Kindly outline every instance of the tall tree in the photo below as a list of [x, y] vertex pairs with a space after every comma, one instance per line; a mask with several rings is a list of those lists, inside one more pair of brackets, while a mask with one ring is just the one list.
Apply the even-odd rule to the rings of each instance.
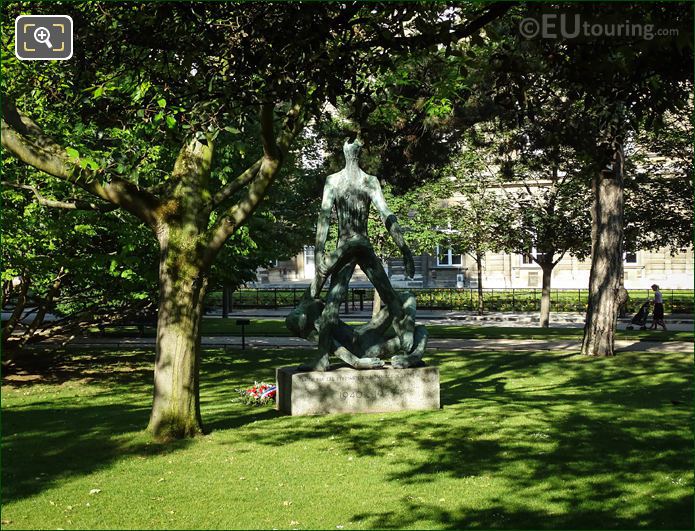
[[567, 255], [583, 258], [588, 254], [590, 222], [586, 207], [588, 195], [585, 183], [575, 176], [554, 168], [547, 174], [534, 179], [529, 175], [520, 175], [517, 181], [518, 189], [508, 192], [511, 197], [509, 215], [518, 222], [514, 230], [508, 232], [508, 248], [534, 262], [541, 268], [542, 274], [540, 316], [539, 321], [540, 327], [549, 327], [551, 304], [551, 281], [554, 268]]
[[622, 284], [623, 274], [625, 147], [631, 135], [655, 123], [669, 111], [681, 107], [692, 95], [692, 4], [678, 4], [670, 9], [654, 5], [635, 5], [631, 7], [632, 15], [638, 15], [642, 23], [650, 23], [659, 28], [678, 27], [679, 37], [663, 37], [649, 41], [617, 43], [609, 38], [598, 39], [573, 50], [573, 57], [584, 62], [596, 74], [591, 83], [571, 72], [567, 77], [572, 93], [580, 96], [597, 118], [593, 155], [592, 258], [587, 316], [582, 345], [582, 354], [608, 357], [614, 353], [614, 333], [624, 291]]
[[[593, 195], [590, 294], [582, 353], [602, 356], [613, 355], [614, 335], [622, 290], [622, 274], [625, 160], [626, 147], [633, 136], [643, 129], [656, 126], [665, 114], [680, 107], [692, 96], [692, 5], [684, 3], [664, 5], [637, 3], [603, 6], [584, 4], [558, 4], [551, 7], [578, 15], [583, 23], [619, 24], [628, 16], [633, 21], [659, 29], [675, 28], [678, 32], [645, 39], [641, 34], [593, 36], [547, 39], [541, 36], [527, 41], [519, 32], [518, 23], [530, 14], [541, 20], [548, 7], [535, 4], [518, 8], [494, 26], [499, 39], [490, 56], [489, 67], [481, 70], [480, 81], [487, 81], [493, 102], [512, 128], [520, 123], [534, 123], [543, 109], [548, 94], [572, 107], [578, 107], [583, 112], [571, 112], [553, 128], [546, 131], [551, 145], [565, 145], [573, 149], [585, 175], [590, 176]], [[539, 84], [549, 90], [538, 90]]]
[[557, 264], [567, 255], [585, 259], [590, 251], [590, 219], [586, 206], [591, 200], [584, 169], [571, 145], [566, 145], [562, 132], [564, 121], [573, 119], [581, 110], [575, 103], [555, 93], [555, 89], [544, 83], [537, 83], [526, 90], [527, 106], [535, 106], [532, 120], [524, 120], [515, 124], [504, 124], [504, 115], [484, 124], [487, 142], [479, 142], [478, 153], [486, 158], [489, 167], [499, 169], [501, 188], [507, 199], [507, 214], [512, 221], [511, 228], [506, 234], [506, 247], [541, 268], [542, 274], [540, 314], [539, 322], [541, 327], [548, 327], [550, 322], [552, 273]]
[[509, 215], [509, 207], [508, 200], [505, 196], [499, 174], [493, 171], [478, 151], [469, 147], [456, 156], [453, 163], [444, 169], [442, 178], [429, 188], [430, 195], [425, 197], [425, 203], [432, 205], [431, 216], [440, 232], [439, 246], [450, 247], [458, 252], [468, 254], [476, 263], [478, 299], [478, 314], [482, 315], [484, 308], [483, 279], [484, 260], [487, 253], [507, 249], [507, 236], [513, 229]]
[[[280, 68], [282, 59], [306, 76], [306, 62], [317, 58], [301, 58], [294, 47], [281, 57], [270, 43], [260, 40], [267, 28], [251, 22], [260, 15], [268, 27], [285, 24], [292, 11], [262, 6], [246, 10], [244, 19], [233, 18], [217, 8], [164, 5], [128, 10], [121, 6], [74, 6], [73, 18], [80, 27], [76, 47], [84, 55], [64, 69], [51, 72], [66, 89], [40, 98], [48, 127], [59, 111], [67, 111], [62, 124], [77, 123], [98, 136], [117, 140], [132, 139], [139, 145], [147, 134], [162, 137], [162, 149], [171, 165], [165, 177], [146, 182], [141, 172], [125, 176], [117, 161], [116, 149], [104, 150], [105, 141], [83, 146], [90, 140], [67, 134], [66, 128], [54, 127], [52, 134], [43, 131], [19, 106], [37, 107], [25, 85], [42, 80], [42, 66], [17, 71], [13, 63], [6, 65], [3, 105], [2, 146], [21, 161], [126, 210], [150, 228], [156, 236], [160, 248], [158, 328], [153, 407], [148, 430], [160, 437], [193, 435], [202, 429], [198, 396], [199, 328], [209, 269], [226, 241], [245, 224], [264, 198], [305, 121], [307, 93], [318, 86], [309, 79], [286, 88], [284, 74], [262, 83], [250, 75], [246, 82], [233, 78], [254, 62], [255, 69], [267, 67], [275, 74], [288, 71]], [[260, 140], [246, 139], [247, 157], [238, 156], [237, 165], [255, 154], [255, 160], [235, 178], [229, 178], [230, 170], [212, 175], [215, 145], [221, 132], [236, 136], [243, 127]], [[241, 23], [240, 32], [249, 32], [250, 41], [238, 42], [216, 27]], [[303, 27], [306, 33], [315, 26], [312, 13], [302, 12], [294, 27]], [[284, 124], [276, 135], [276, 108], [284, 99]], [[249, 105], [261, 106], [258, 121], [247, 110]], [[242, 56], [242, 61], [231, 64], [220, 56]], [[166, 33], [156, 28], [160, 19], [168, 18]], [[151, 57], [134, 70], [130, 70], [144, 55]], [[87, 103], [73, 94], [92, 94]], [[76, 103], [79, 113], [69, 113], [68, 106]], [[129, 124], [122, 133], [117, 119]]]

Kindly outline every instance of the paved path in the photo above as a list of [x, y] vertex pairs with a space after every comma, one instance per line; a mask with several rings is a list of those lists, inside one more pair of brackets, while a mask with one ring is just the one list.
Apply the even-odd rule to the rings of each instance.
[[[487, 327], [528, 327], [539, 326], [539, 312], [486, 312], [482, 317], [473, 312], [438, 310], [417, 310], [417, 321], [432, 324], [459, 325], [467, 325]], [[258, 319], [284, 319], [290, 310], [286, 309], [256, 309], [236, 310], [227, 316], [231, 319], [239, 318]], [[550, 324], [551, 328], [583, 328], [584, 324], [585, 314], [577, 312], [558, 312], [550, 315]], [[668, 329], [676, 331], [691, 331], [694, 327], [693, 314], [668, 314], [665, 319]], [[344, 321], [367, 322], [371, 317], [371, 311], [352, 310], [346, 313], [341, 311], [340, 316]], [[624, 330], [630, 323], [631, 317], [619, 319], [618, 329]], [[221, 311], [205, 314], [205, 318], [222, 318]], [[647, 324], [652, 324], [650, 319]]]
[[[486, 312], [482, 317], [473, 312], [422, 309], [417, 311], [417, 321], [425, 323], [434, 324], [475, 326], [488, 327], [530, 327], [539, 326], [539, 317], [538, 312]], [[290, 310], [289, 308], [275, 309], [239, 309], [229, 313], [228, 318], [269, 319], [284, 320]], [[585, 313], [576, 312], [551, 312], [549, 325], [553, 328], [582, 328], [584, 324]], [[692, 331], [694, 327], [693, 314], [668, 314], [664, 317], [668, 329], [676, 331]], [[340, 316], [344, 321], [366, 322], [371, 318], [371, 310], [358, 311], [352, 309], [348, 312], [341, 311]], [[630, 323], [630, 317], [619, 319], [618, 329], [624, 330]], [[205, 313], [205, 318], [222, 318], [221, 310]], [[3, 320], [9, 318], [9, 313], [2, 313]], [[46, 320], [50, 321], [53, 317], [49, 315]], [[650, 319], [647, 324], [652, 324]]]
[[[577, 340], [533, 339], [439, 339], [435, 338], [428, 341], [428, 348], [447, 350], [579, 350], [581, 342]], [[693, 352], [693, 343], [681, 341], [661, 342], [634, 340], [616, 340], [615, 345], [617, 351], [668, 352]], [[93, 338], [77, 338], [70, 342], [70, 346], [84, 346], [123, 348], [154, 348], [156, 338]], [[315, 344], [304, 339], [292, 337], [246, 337], [246, 348], [274, 347], [315, 348]], [[201, 343], [203, 347], [218, 347], [241, 348], [241, 338], [228, 336], [207, 336], [202, 338]]]

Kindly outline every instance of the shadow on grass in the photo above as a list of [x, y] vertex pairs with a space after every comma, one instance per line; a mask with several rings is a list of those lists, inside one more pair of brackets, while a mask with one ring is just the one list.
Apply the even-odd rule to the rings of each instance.
[[[638, 519], [621, 517], [610, 510], [592, 509], [577, 511], [571, 511], [561, 514], [552, 514], [545, 510], [532, 510], [515, 507], [511, 508], [506, 500], [496, 500], [493, 506], [483, 509], [461, 509], [449, 510], [433, 504], [419, 503], [404, 499], [398, 511], [387, 511], [377, 514], [357, 514], [352, 520], [374, 529], [401, 529], [434, 523], [440, 529], [614, 529], [689, 529], [686, 518], [682, 519], [682, 527], [673, 527], [674, 515], [683, 515], [692, 510], [692, 503], [685, 499], [663, 503], [651, 508], [649, 514], [642, 516]], [[578, 491], [577, 496], [583, 495]]]
[[[455, 529], [484, 527], [507, 528], [644, 528], [693, 529], [693, 491], [672, 496], [656, 487], [659, 482], [673, 488], [673, 484], [692, 483], [692, 472], [691, 382], [687, 367], [654, 357], [616, 366], [611, 360], [589, 360], [543, 353], [487, 353], [467, 366], [468, 376], [443, 383], [442, 394], [450, 404], [461, 404], [460, 413], [487, 419], [495, 418], [496, 432], [490, 433], [490, 422], [472, 423], [454, 430], [449, 426], [419, 426], [418, 433], [427, 432], [427, 437], [415, 437], [412, 442], [431, 457], [407, 459], [403, 468], [388, 478], [401, 484], [430, 482], [443, 475], [455, 478], [489, 477], [508, 486], [504, 499], [495, 499], [492, 507], [482, 508], [463, 503], [461, 509], [445, 509], [432, 505], [416, 505], [406, 498], [396, 510], [358, 514], [353, 518], [371, 528], [406, 528], [436, 522], [436, 526]], [[571, 376], [549, 383], [547, 368], [561, 359], [571, 364]], [[520, 373], [530, 381], [522, 387], [512, 388], [509, 383]], [[520, 425], [521, 415], [529, 419]]]
[[275, 447], [314, 439], [331, 441], [353, 456], [387, 458], [393, 450], [393, 441], [407, 450], [397, 466], [390, 467], [383, 480], [398, 484], [407, 493], [408, 485], [435, 484], [443, 478], [458, 480], [488, 478], [503, 486], [504, 499], [489, 499], [481, 507], [465, 500], [450, 500], [446, 507], [415, 503], [408, 497], [380, 512], [357, 514], [351, 519], [369, 528], [443, 527], [448, 528], [638, 528], [691, 529], [693, 525], [693, 495], [683, 487], [692, 483], [691, 365], [686, 358], [653, 354], [623, 355], [609, 359], [587, 359], [573, 354], [544, 352], [439, 353], [436, 360], [442, 367], [442, 411], [412, 412], [378, 418], [373, 415], [337, 415], [308, 419], [286, 417], [246, 427], [255, 442]]
[[50, 384], [57, 385], [78, 380], [82, 383], [98, 382], [109, 385], [123, 384], [129, 387], [152, 384], [152, 364], [155, 356], [148, 350], [135, 350], [127, 351], [111, 349], [100, 349], [95, 355], [92, 348], [88, 346], [88, 350], [66, 350], [62, 349], [48, 352], [43, 351], [23, 352], [18, 369], [8, 375], [4, 373], [2, 383], [14, 387], [31, 387], [37, 384]]
[[[34, 353], [26, 365], [34, 370], [24, 370], [3, 379], [3, 388], [24, 391], [31, 397], [27, 404], [3, 405], [2, 420], [2, 500], [6, 502], [36, 494], [67, 478], [89, 474], [130, 456], [145, 456], [173, 452], [190, 445], [187, 440], [164, 444], [153, 442], [143, 431], [147, 424], [151, 407], [153, 352], [146, 350], [129, 351], [105, 350], [97, 352], [57, 351], [51, 355]], [[267, 355], [259, 351], [229, 352], [216, 350], [204, 352], [201, 400], [204, 407], [232, 401], [234, 388], [253, 384], [254, 379], [274, 380], [275, 363], [298, 363], [298, 356]], [[237, 428], [249, 423], [278, 416], [275, 410], [267, 408], [227, 408], [204, 416], [206, 431]], [[83, 395], [66, 391], [82, 387], [97, 391]]]
[[[437, 353], [435, 361], [441, 368], [443, 410], [382, 415], [334, 415], [306, 418], [281, 416], [272, 409], [233, 406], [234, 388], [250, 386], [255, 381], [274, 381], [275, 368], [302, 362], [308, 352], [285, 349], [226, 351], [218, 349], [204, 352], [201, 377], [203, 418], [209, 430], [243, 429], [254, 443], [276, 447], [309, 440], [326, 440], [355, 456], [387, 459], [396, 441], [404, 456], [383, 472], [383, 480], [402, 487], [404, 498], [380, 510], [355, 514], [351, 520], [372, 528], [436, 527], [441, 528], [693, 528], [692, 494], [684, 495], [682, 486], [670, 493], [655, 490], [659, 485], [692, 480], [692, 359], [654, 354], [622, 355], [609, 359], [588, 359], [564, 353], [538, 352], [475, 352]], [[74, 397], [48, 398], [3, 410], [3, 501], [31, 496], [68, 477], [88, 474], [128, 456], [174, 452], [190, 444], [186, 441], [167, 446], [153, 445], [137, 434], [148, 422], [152, 353], [140, 351], [64, 356], [46, 374], [44, 383], [57, 384], [73, 381], [99, 386], [99, 403], [79, 404]], [[501, 484], [504, 497], [489, 496], [483, 503], [465, 499], [451, 500], [444, 506], [412, 500], [407, 494], [410, 485], [435, 484], [443, 479], [469, 480]], [[31, 384], [13, 382], [12, 386], [23, 388]]]
[[[16, 389], [31, 397], [29, 403], [3, 407], [2, 420], [2, 497], [4, 502], [33, 495], [67, 478], [91, 473], [123, 458], [134, 455], [146, 456], [172, 452], [187, 445], [188, 441], [178, 441], [170, 445], [157, 444], [138, 434], [146, 425], [149, 414], [146, 397], [151, 393], [151, 353], [142, 351], [122, 353], [105, 351], [97, 354], [57, 352], [51, 356], [45, 355], [28, 364], [34, 371], [24, 370], [3, 379], [3, 387]], [[100, 388], [96, 394], [73, 394], [69, 391], [97, 383]], [[128, 394], [146, 392], [142, 400], [128, 401]], [[52, 389], [60, 389], [56, 394]]]
[[39, 407], [6, 409], [3, 413], [2, 484], [3, 502], [30, 496], [49, 488], [64, 479], [88, 474], [102, 468], [107, 468], [114, 462], [133, 455], [145, 456], [163, 454], [175, 451], [188, 445], [188, 441], [179, 441], [166, 445], [152, 442], [143, 436], [135, 440], [125, 435], [134, 435], [147, 423], [149, 408], [115, 404], [111, 405], [86, 405], [82, 407]]

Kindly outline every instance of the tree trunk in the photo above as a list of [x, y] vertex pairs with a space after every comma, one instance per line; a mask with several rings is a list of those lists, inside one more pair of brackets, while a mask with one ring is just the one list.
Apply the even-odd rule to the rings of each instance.
[[12, 280], [7, 280], [3, 282], [2, 304], [2, 308], [5, 308], [9, 302], [11, 296], [13, 291]]
[[589, 286], [589, 300], [581, 352], [585, 355], [600, 356], [612, 356], [614, 352], [614, 337], [619, 309], [619, 298], [623, 265], [622, 258], [623, 228], [623, 177], [622, 154], [621, 150], [615, 150], [613, 171], [604, 170], [597, 173], [592, 182], [593, 199], [592, 210], [592, 259]]
[[482, 278], [482, 260], [483, 256], [479, 253], [476, 253], [475, 258], [476, 263], [477, 267], [477, 275], [478, 307], [477, 311], [478, 315], [483, 315], [484, 309], [483, 291]]
[[549, 328], [549, 319], [551, 304], [551, 280], [553, 267], [552, 264], [541, 264], [542, 272], [542, 290], [540, 312], [540, 327]]
[[159, 235], [161, 252], [160, 259], [160, 299], [158, 315], [153, 404], [148, 431], [158, 438], [165, 439], [189, 437], [202, 433], [199, 392], [200, 339], [200, 327], [203, 311], [203, 301], [207, 284], [206, 272], [202, 270], [200, 257], [197, 251], [196, 238], [183, 229], [167, 227]]
[[46, 296], [43, 301], [41, 301], [39, 308], [35, 317], [28, 328], [23, 335], [21, 345], [21, 349], [27, 343], [42, 324], [48, 310], [52, 304], [55, 297], [59, 292], [61, 287], [64, 274], [64, 268], [61, 267], [54, 281], [48, 291]]
[[30, 282], [28, 277], [21, 276], [20, 290], [14, 310], [9, 319], [2, 328], [2, 342], [3, 350], [7, 346], [9, 339], [17, 324], [20, 320], [26, 306], [27, 296]]

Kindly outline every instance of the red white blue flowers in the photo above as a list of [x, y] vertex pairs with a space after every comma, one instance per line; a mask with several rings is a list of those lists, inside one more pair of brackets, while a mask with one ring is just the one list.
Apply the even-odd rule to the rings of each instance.
[[277, 389], [275, 385], [273, 385], [261, 382], [262, 383], [255, 382], [252, 387], [245, 389], [234, 389], [240, 396], [240, 401], [248, 405], [260, 406], [262, 405], [273, 404], [275, 401]]

